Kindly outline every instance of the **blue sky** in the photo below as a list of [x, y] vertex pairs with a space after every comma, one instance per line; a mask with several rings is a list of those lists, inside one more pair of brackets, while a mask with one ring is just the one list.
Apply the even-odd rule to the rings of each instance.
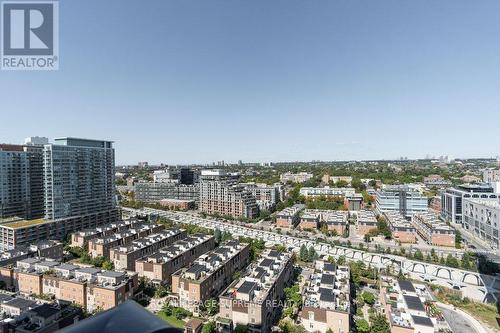
[[56, 72], [0, 72], [0, 142], [19, 143], [25, 136], [73, 136], [115, 140], [117, 163], [135, 163], [142, 160], [172, 164], [217, 161], [256, 161], [382, 159], [399, 157], [422, 158], [427, 154], [460, 157], [485, 157], [500, 154], [500, 4], [499, 0], [467, 1], [456, 0], [424, 1], [396, 0], [363, 1], [281, 0], [212, 0], [88, 1], [77, 0], [60, 2], [60, 70]]

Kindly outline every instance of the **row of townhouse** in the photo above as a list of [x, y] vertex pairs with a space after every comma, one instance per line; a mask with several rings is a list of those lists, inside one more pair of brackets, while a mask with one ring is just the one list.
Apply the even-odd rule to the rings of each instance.
[[406, 220], [405, 216], [398, 212], [394, 211], [388, 211], [384, 213], [388, 224], [394, 238], [402, 243], [416, 243], [417, 239], [416, 238], [416, 230], [414, 226], [407, 220]]
[[35, 301], [31, 299], [13, 294], [3, 293], [0, 296], [0, 332], [19, 333], [51, 333], [70, 325], [78, 321], [83, 318], [82, 310], [76, 306], [38, 301]]
[[137, 239], [148, 236], [148, 235], [160, 232], [164, 229], [164, 225], [148, 223], [134, 225], [134, 228], [117, 232], [113, 234], [101, 237], [93, 238], [88, 241], [88, 252], [93, 257], [97, 257], [101, 256], [106, 258], [110, 258], [110, 250], [115, 247], [128, 245]]
[[377, 228], [377, 220], [374, 212], [369, 210], [360, 210], [357, 214], [357, 234], [361, 236], [365, 235], [372, 230]]
[[279, 309], [283, 307], [284, 290], [290, 283], [293, 273], [293, 266], [290, 254], [282, 253], [275, 250], [267, 250], [262, 255], [258, 262], [250, 267], [248, 275], [240, 279], [233, 282], [219, 297], [220, 310], [220, 318], [217, 322], [219, 332], [226, 331], [231, 332], [236, 325], [243, 325], [248, 327], [252, 333], [270, 332], [273, 325], [279, 317], [280, 313]]
[[164, 230], [158, 233], [151, 234], [145, 237], [134, 240], [129, 244], [127, 245], [115, 247], [111, 249], [109, 258], [113, 263], [116, 270], [134, 270], [136, 260], [137, 260], [154, 253], [160, 249], [177, 241], [185, 238], [187, 235], [186, 231], [182, 229], [171, 229], [167, 230]]
[[350, 290], [350, 271], [348, 266], [338, 266], [318, 259], [315, 263], [314, 273], [310, 275], [309, 279], [306, 283], [304, 293], [304, 305], [299, 315], [301, 323], [308, 332], [326, 332], [329, 330], [340, 333], [346, 333], [350, 332], [352, 313]]
[[91, 267], [82, 267], [57, 261], [47, 260], [43, 258], [27, 258], [17, 262], [13, 272], [13, 284], [21, 295], [53, 295], [55, 299], [67, 301], [78, 305], [90, 312], [100, 309], [104, 310], [109, 309], [122, 303], [133, 296], [138, 286], [138, 273], [130, 272], [106, 271]]
[[250, 245], [234, 240], [223, 243], [223, 244], [214, 250], [202, 255], [189, 266], [179, 270], [172, 275], [172, 292], [177, 295], [178, 305], [191, 311], [196, 312], [200, 310], [210, 299], [218, 296], [232, 281], [235, 273], [244, 269], [250, 263]]
[[320, 224], [326, 226], [328, 231], [335, 231], [338, 235], [342, 235], [347, 230], [348, 222], [348, 211], [334, 211], [330, 210], [310, 209], [306, 209], [300, 218], [300, 222], [298, 226], [300, 230], [314, 229], [318, 228]]
[[190, 264], [201, 255], [215, 248], [215, 239], [213, 236], [204, 234], [193, 234], [168, 246], [162, 248], [155, 253], [135, 261], [135, 270], [140, 277], [144, 277], [155, 284], [166, 284], [171, 285], [171, 277], [174, 272]]
[[129, 218], [124, 220], [123, 220], [96, 227], [91, 229], [85, 229], [75, 232], [71, 234], [71, 246], [76, 247], [80, 247], [86, 249], [89, 241], [96, 238], [103, 237], [115, 234], [115, 233], [135, 228], [138, 225], [142, 223], [139, 219], [135, 218]]
[[391, 333], [433, 333], [438, 331], [438, 323], [436, 318], [429, 318], [424, 304], [425, 300], [420, 289], [425, 290], [425, 286], [418, 287], [408, 280], [398, 280], [392, 277], [386, 276], [381, 276], [381, 289], [379, 295], [379, 300], [381, 307], [381, 311], [386, 317], [389, 323]]
[[294, 206], [286, 208], [280, 211], [276, 215], [276, 227], [281, 228], [294, 228], [300, 221], [300, 213], [306, 206], [302, 204], [295, 204]]
[[413, 215], [412, 219], [412, 223], [415, 228], [417, 232], [427, 243], [431, 245], [442, 246], [455, 247], [455, 230], [449, 226], [445, 223], [439, 220], [436, 215], [430, 212], [426, 212], [424, 213], [417, 213]]

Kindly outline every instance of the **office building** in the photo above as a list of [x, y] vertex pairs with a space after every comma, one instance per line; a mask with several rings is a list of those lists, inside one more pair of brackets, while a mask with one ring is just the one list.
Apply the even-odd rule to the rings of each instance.
[[228, 173], [225, 170], [213, 169], [211, 170], [202, 170], [200, 180], [200, 210], [205, 213], [210, 214], [228, 215], [236, 218], [241, 217], [252, 219], [258, 215], [258, 207], [255, 199], [252, 195], [250, 191], [246, 190], [244, 186], [238, 183], [239, 175]]
[[179, 229], [169, 229], [141, 238], [132, 241], [130, 244], [113, 248], [110, 251], [110, 259], [113, 263], [116, 270], [128, 270], [133, 271], [135, 268], [135, 261], [139, 259], [152, 254], [161, 248], [171, 244], [177, 241], [185, 238], [187, 234], [185, 230]]
[[326, 186], [324, 187], [302, 187], [299, 194], [307, 198], [323, 197], [345, 197], [349, 196], [350, 197], [355, 195], [355, 189], [347, 187], [348, 188], [338, 188]]
[[449, 226], [438, 219], [436, 215], [430, 212], [426, 212], [422, 213], [417, 213], [413, 215], [412, 219], [412, 223], [415, 228], [417, 232], [428, 244], [438, 246], [442, 246], [455, 247], [455, 230]]
[[178, 296], [178, 305], [191, 311], [197, 312], [202, 305], [211, 298], [219, 296], [232, 280], [234, 273], [243, 270], [250, 262], [250, 245], [233, 240], [224, 243], [216, 249], [207, 253], [202, 255], [189, 266], [178, 271], [172, 275], [172, 292]]
[[396, 211], [389, 211], [384, 213], [387, 223], [392, 233], [393, 238], [400, 241], [402, 243], [416, 243], [416, 230], [414, 226], [400, 213]]
[[292, 183], [303, 183], [307, 181], [308, 180], [313, 178], [313, 174], [311, 173], [304, 172], [296, 173], [287, 172], [285, 173], [280, 175], [280, 181], [283, 183], [291, 182]]
[[198, 184], [190, 185], [181, 184], [180, 182], [140, 182], [135, 184], [135, 199], [138, 201], [150, 203], [160, 202], [166, 199], [173, 199], [199, 202], [199, 193], [200, 189]]
[[276, 227], [281, 228], [293, 228], [299, 223], [300, 219], [299, 213], [306, 207], [302, 204], [295, 204], [294, 206], [286, 208], [280, 211], [276, 215]]
[[363, 236], [367, 234], [369, 232], [374, 229], [377, 229], [377, 220], [373, 211], [367, 210], [362, 210], [357, 213], [357, 233], [359, 236]]
[[338, 266], [319, 260], [315, 262], [315, 268], [314, 272], [306, 283], [304, 291], [304, 304], [300, 314], [302, 323], [307, 332], [319, 332], [324, 333], [330, 330], [334, 332], [345, 333], [350, 332], [351, 311], [350, 284], [350, 269], [346, 266]]
[[463, 203], [463, 226], [467, 231], [469, 233], [487, 243], [491, 248], [498, 249], [499, 247], [500, 211], [500, 205], [499, 201], [464, 198]]
[[462, 207], [464, 199], [480, 199], [484, 201], [498, 201], [500, 197], [500, 194], [494, 193], [494, 190], [492, 186], [488, 184], [466, 184], [447, 189], [441, 193], [441, 218], [447, 222], [454, 224], [462, 224]]
[[403, 280], [397, 280], [393, 277], [383, 276], [381, 279], [381, 290], [379, 294], [379, 301], [381, 305], [381, 313], [386, 316], [389, 323], [391, 333], [434, 333], [438, 331], [435, 319], [428, 316], [424, 305], [425, 299], [422, 292], [426, 290], [426, 287], [421, 285], [414, 285], [411, 281]]
[[[279, 318], [282, 301], [284, 297], [284, 290], [290, 283], [293, 273], [293, 266], [290, 254], [283, 253], [273, 250], [266, 250], [256, 264], [252, 266], [249, 274], [234, 282], [223, 292], [219, 298], [220, 317], [226, 319], [218, 324], [219, 327], [223, 325], [228, 325], [232, 328], [241, 325], [248, 327], [251, 332], [259, 333], [270, 332], [272, 327]], [[226, 320], [230, 321], [229, 325]]]
[[387, 186], [382, 190], [376, 192], [376, 209], [378, 214], [382, 214], [388, 212], [400, 212], [405, 218], [410, 218], [414, 213], [427, 211], [428, 207], [428, 199], [420, 193], [412, 190], [406, 185], [398, 185], [394, 186]]
[[133, 296], [138, 287], [138, 277], [136, 272], [103, 271], [97, 268], [87, 267], [80, 267], [75, 265], [46, 260], [42, 258], [29, 258], [17, 262], [15, 270], [16, 284], [20, 295], [51, 295], [57, 300], [67, 301], [78, 305], [90, 312], [100, 309], [107, 310], [122, 303]]
[[155, 183], [178, 183], [186, 185], [192, 185], [199, 182], [199, 171], [197, 170], [186, 167], [171, 167], [161, 170], [157, 170], [153, 172], [153, 178]]
[[213, 236], [204, 234], [194, 234], [187, 237], [159, 250], [155, 253], [135, 261], [135, 270], [139, 275], [139, 277], [144, 277], [153, 283], [158, 284], [166, 284], [171, 285], [171, 275], [180, 269], [190, 264], [201, 255], [215, 248], [215, 239]]

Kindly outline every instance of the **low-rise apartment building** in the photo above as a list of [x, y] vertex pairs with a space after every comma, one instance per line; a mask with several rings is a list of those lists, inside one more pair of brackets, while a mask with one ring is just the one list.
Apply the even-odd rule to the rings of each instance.
[[304, 305], [299, 315], [305, 329], [309, 332], [317, 332], [326, 333], [330, 328], [333, 332], [344, 333], [350, 332], [351, 313], [350, 284], [350, 272], [348, 266], [339, 266], [319, 260], [315, 262], [315, 271], [310, 277], [305, 287]]
[[161, 249], [157, 252], [136, 261], [135, 264], [135, 270], [140, 277], [144, 277], [156, 284], [164, 284], [171, 285], [171, 275], [180, 269], [190, 264], [201, 255], [215, 248], [215, 239], [213, 236], [204, 234], [193, 234], [168, 246]]
[[232, 282], [234, 273], [242, 270], [250, 263], [250, 245], [234, 240], [232, 240], [224, 243], [216, 249], [201, 256], [188, 267], [183, 268], [172, 275], [172, 292], [178, 296], [178, 305], [182, 307], [196, 312], [207, 301], [211, 298], [219, 296], [222, 291]]
[[139, 259], [152, 254], [161, 248], [171, 244], [177, 241], [185, 238], [187, 234], [185, 230], [179, 229], [169, 229], [132, 241], [129, 245], [121, 246], [116, 247], [110, 250], [110, 259], [113, 263], [116, 270], [129, 270], [133, 271], [135, 268], [135, 261]]
[[360, 237], [365, 235], [372, 230], [377, 228], [377, 220], [374, 212], [369, 210], [362, 210], [357, 213], [357, 233]]
[[313, 178], [313, 174], [311, 173], [304, 172], [296, 173], [287, 172], [285, 173], [280, 175], [280, 181], [283, 183], [291, 182], [294, 183], [303, 183], [307, 181], [308, 180]]
[[455, 247], [455, 230], [449, 226], [438, 219], [436, 215], [430, 212], [423, 213], [418, 213], [413, 215], [412, 219], [412, 223], [415, 228], [417, 232], [428, 244], [438, 246], [442, 246]]
[[113, 307], [132, 297], [138, 286], [138, 277], [136, 273], [130, 272], [104, 271], [91, 267], [81, 267], [74, 265], [61, 263], [57, 261], [49, 261], [42, 258], [29, 258], [17, 262], [15, 270], [16, 285], [20, 294], [25, 295], [53, 295], [55, 299], [67, 301], [81, 306], [90, 312], [100, 309], [105, 310]]
[[[220, 316], [226, 320], [230, 320], [229, 326], [243, 325], [248, 327], [252, 333], [270, 332], [273, 325], [278, 318], [282, 305], [282, 301], [284, 294], [284, 288], [288, 286], [292, 277], [293, 271], [293, 266], [290, 254], [282, 253], [275, 250], [267, 250], [262, 255], [258, 262], [250, 268], [250, 273], [246, 276], [235, 282], [223, 292], [219, 298]], [[219, 326], [226, 323], [224, 320]]]
[[392, 333], [432, 333], [437, 332], [435, 318], [431, 319], [427, 314], [423, 302], [424, 298], [420, 296], [420, 292], [411, 281], [403, 280], [397, 280], [392, 277], [386, 277], [381, 277], [382, 282], [381, 290], [379, 294], [379, 298], [382, 313], [386, 316]]
[[109, 210], [78, 216], [65, 217], [52, 220], [42, 218], [30, 220], [15, 218], [10, 218], [8, 221], [4, 220], [0, 220], [0, 242], [5, 250], [13, 249], [20, 246], [25, 246], [34, 242], [49, 239], [62, 240], [70, 233], [79, 230], [97, 227], [104, 224], [108, 224], [119, 220], [119, 211], [116, 207]]
[[84, 248], [85, 250], [87, 247], [88, 241], [95, 238], [103, 237], [134, 228], [134, 227], [142, 222], [136, 218], [129, 218], [124, 220], [111, 223], [94, 228], [90, 229], [86, 229], [75, 232], [71, 234], [71, 246]]
[[385, 218], [392, 233], [393, 238], [400, 241], [402, 243], [416, 243], [416, 229], [403, 215], [398, 212], [394, 211], [389, 211], [384, 214]]
[[295, 204], [294, 206], [285, 208], [276, 214], [276, 227], [281, 228], [293, 228], [299, 223], [300, 219], [299, 212], [305, 208], [305, 205], [301, 204]]
[[91, 257], [97, 257], [101, 256], [106, 258], [110, 258], [110, 250], [115, 247], [128, 245], [134, 240], [156, 233], [160, 232], [164, 229], [164, 225], [149, 223], [137, 224], [134, 228], [115, 233], [104, 237], [93, 238], [88, 241], [88, 251]]
[[463, 225], [466, 230], [475, 237], [479, 238], [490, 245], [493, 249], [498, 249], [500, 245], [499, 241], [500, 219], [500, 203], [497, 201], [486, 201], [478, 199], [463, 199]]
[[307, 198], [323, 197], [347, 197], [355, 195], [355, 189], [350, 187], [340, 188], [326, 186], [324, 187], [302, 187], [299, 194]]
[[160, 205], [169, 209], [176, 210], [186, 211], [187, 210], [196, 208], [196, 204], [195, 200], [169, 199], [171, 198], [167, 199], [163, 199], [159, 201]]
[[246, 190], [250, 192], [255, 199], [258, 206], [260, 210], [273, 210], [276, 206], [277, 203], [281, 201], [281, 197], [282, 185], [277, 184], [273, 185], [270, 185], [258, 183], [244, 183], [241, 185], [244, 185]]

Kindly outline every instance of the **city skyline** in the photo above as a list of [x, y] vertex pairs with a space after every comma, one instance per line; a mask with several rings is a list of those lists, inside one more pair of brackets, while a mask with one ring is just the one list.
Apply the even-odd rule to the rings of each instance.
[[135, 164], [139, 161], [173, 164], [210, 163], [214, 161], [283, 161], [396, 159], [402, 156], [421, 159], [427, 155], [458, 157], [493, 157], [500, 154], [496, 143], [500, 138], [495, 124], [499, 122], [500, 45], [494, 42], [500, 31], [499, 4], [496, 0], [473, 3], [466, 1], [448, 1], [437, 3], [381, 1], [376, 3], [336, 2], [243, 1], [177, 2], [152, 1], [148, 3], [91, 2], [60, 3], [60, 70], [51, 72], [2, 72], [0, 83], [2, 90], [2, 119], [9, 125], [2, 128], [2, 141], [19, 144], [24, 137], [39, 135], [53, 138], [67, 135], [116, 141], [116, 165]]

